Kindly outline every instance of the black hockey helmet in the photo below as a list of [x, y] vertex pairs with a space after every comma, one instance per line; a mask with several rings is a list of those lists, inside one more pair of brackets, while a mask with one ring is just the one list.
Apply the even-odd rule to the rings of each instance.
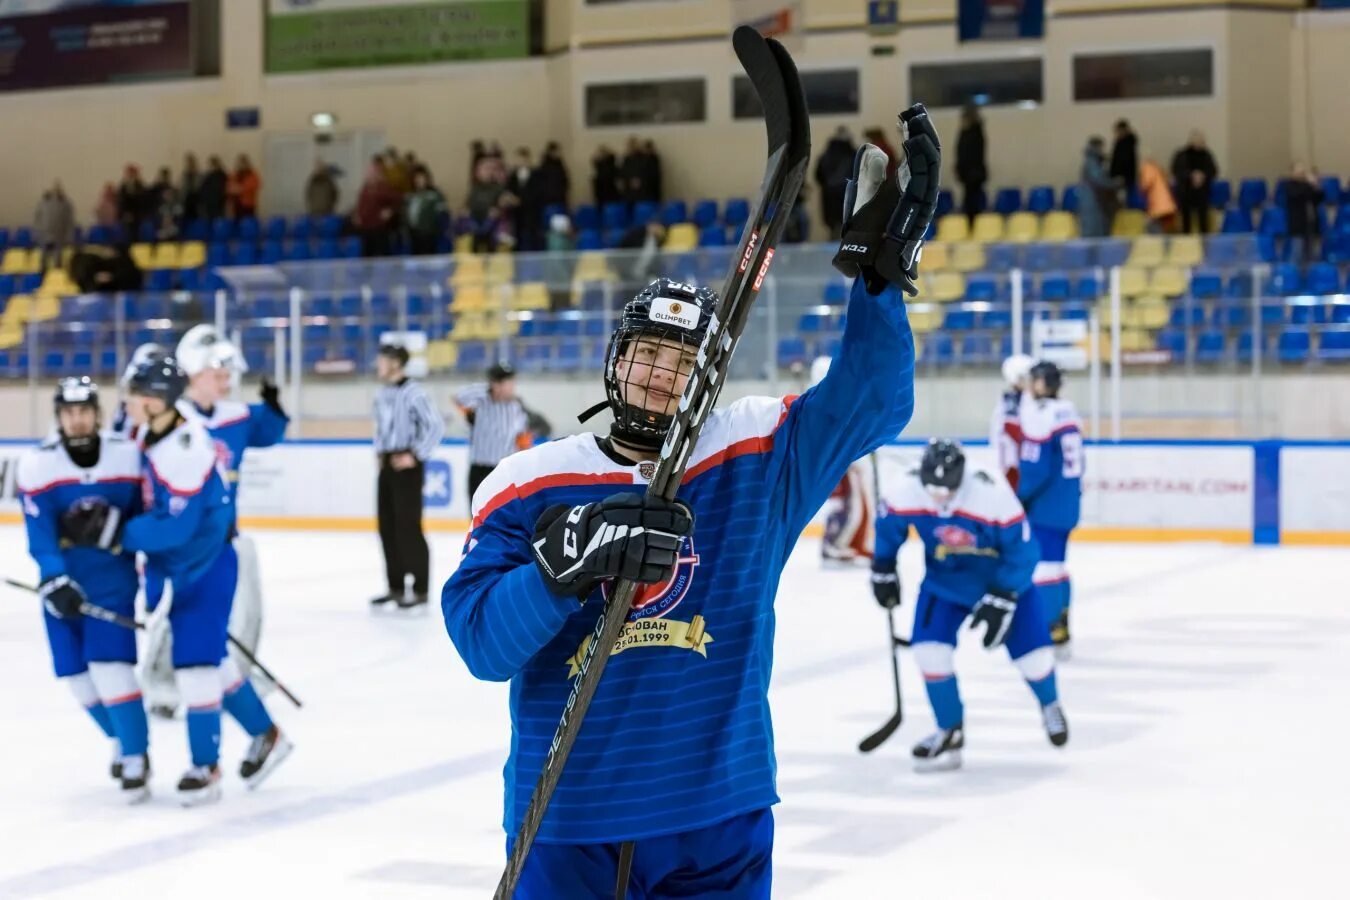
[[53, 404], [56, 414], [65, 406], [87, 405], [99, 410], [99, 390], [97, 384], [88, 376], [71, 376], [63, 378], [59, 381], [54, 394]]
[[128, 394], [160, 398], [171, 407], [180, 399], [188, 384], [188, 377], [173, 356], [163, 356], [152, 356], [138, 363], [125, 380], [125, 388]]
[[516, 370], [509, 363], [501, 362], [497, 362], [487, 370], [487, 378], [490, 384], [496, 384], [516, 377]]
[[942, 439], [933, 439], [925, 450], [921, 461], [919, 473], [921, 483], [927, 488], [944, 488], [954, 493], [961, 486], [964, 474], [965, 458], [963, 450], [958, 442]]
[[611, 431], [614, 437], [630, 445], [654, 449], [660, 446], [673, 421], [673, 416], [648, 411], [641, 406], [629, 405], [624, 398], [624, 386], [618, 372], [618, 365], [631, 343], [639, 338], [652, 338], [695, 351], [700, 347], [709, 329], [719, 301], [717, 293], [710, 288], [677, 282], [663, 277], [652, 282], [626, 304], [609, 344], [604, 373], [607, 403], [615, 418]]
[[1052, 362], [1042, 360], [1033, 365], [1029, 373], [1029, 379], [1033, 382], [1039, 379], [1044, 383], [1047, 395], [1051, 397], [1057, 397], [1063, 383], [1063, 373], [1059, 366]]

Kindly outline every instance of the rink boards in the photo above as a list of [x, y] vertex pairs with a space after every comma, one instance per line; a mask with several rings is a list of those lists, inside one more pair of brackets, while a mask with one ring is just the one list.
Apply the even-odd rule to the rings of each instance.
[[[1080, 540], [1213, 541], [1240, 543], [1350, 544], [1350, 442], [1131, 441], [1088, 444]], [[244, 527], [267, 527], [363, 530], [374, 529], [376, 459], [368, 442], [300, 439], [271, 448], [250, 450], [241, 469], [241, 514]], [[463, 441], [446, 440], [427, 467], [425, 497], [428, 526], [437, 530], [463, 530], [470, 515], [466, 496], [467, 448]], [[29, 442], [0, 442], [0, 522], [19, 521], [14, 479], [18, 459]], [[880, 450], [882, 481], [897, 476], [916, 461], [923, 444], [906, 440]], [[992, 458], [988, 448], [972, 442], [968, 447], [973, 463], [988, 464]]]

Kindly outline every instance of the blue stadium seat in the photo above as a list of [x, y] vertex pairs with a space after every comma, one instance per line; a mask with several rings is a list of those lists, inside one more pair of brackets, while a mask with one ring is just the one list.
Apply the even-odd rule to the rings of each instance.
[[1000, 306], [985, 313], [982, 320], [982, 327], [995, 331], [1010, 329], [1012, 324], [1012, 312], [1009, 306]]
[[37, 273], [24, 274], [19, 276], [17, 282], [17, 287], [20, 293], [34, 293], [40, 288], [44, 278], [43, 274]]
[[605, 204], [601, 212], [601, 222], [604, 229], [615, 230], [621, 230], [627, 228], [629, 224], [628, 210], [624, 203], [610, 203]]
[[1093, 265], [1093, 242], [1078, 240], [1064, 243], [1059, 245], [1059, 262], [1057, 267], [1071, 270], [1076, 269], [1087, 268]]
[[552, 347], [549, 342], [541, 341], [531, 341], [525, 342], [514, 362], [521, 372], [536, 373], [541, 372], [550, 367], [552, 353]]
[[1224, 328], [1232, 328], [1247, 327], [1251, 321], [1250, 309], [1247, 303], [1227, 301], [1218, 303], [1214, 307], [1212, 323], [1215, 327]]
[[1084, 274], [1074, 280], [1072, 299], [1080, 301], [1095, 301], [1101, 296], [1105, 289], [1104, 285], [1099, 282], [1095, 274]]
[[995, 357], [993, 340], [988, 334], [970, 334], [963, 338], [961, 344], [961, 357], [963, 363], [986, 363], [993, 362]]
[[235, 238], [235, 230], [233, 220], [222, 218], [213, 221], [211, 225], [211, 239], [214, 241], [227, 241]]
[[967, 330], [973, 329], [975, 325], [975, 314], [971, 311], [959, 309], [950, 309], [944, 314], [943, 329], [948, 331]]
[[729, 198], [725, 205], [723, 218], [726, 225], [733, 227], [744, 224], [749, 219], [749, 201], [744, 198]]
[[1007, 216], [1022, 209], [1022, 199], [1020, 190], [1016, 188], [1001, 188], [995, 193], [994, 212]]
[[552, 203], [545, 206], [540, 215], [540, 222], [542, 227], [546, 229], [548, 228], [553, 217], [557, 215], [567, 215], [568, 211], [567, 206], [562, 203]]
[[725, 231], [721, 226], [711, 225], [700, 230], [699, 243], [699, 247], [720, 247], [727, 246], [728, 242], [727, 236]]
[[578, 312], [562, 312], [555, 317], [554, 334], [565, 337], [580, 337], [582, 330], [582, 320]]
[[1325, 305], [1319, 302], [1317, 303], [1295, 303], [1290, 308], [1290, 322], [1294, 325], [1326, 324], [1328, 317]]
[[257, 246], [250, 241], [240, 241], [230, 250], [229, 259], [231, 265], [252, 265], [257, 263], [258, 259]]
[[1273, 206], [1264, 210], [1261, 216], [1258, 233], [1264, 235], [1286, 236], [1288, 232], [1287, 216], [1283, 207]]
[[576, 340], [564, 339], [557, 342], [556, 351], [552, 363], [552, 369], [556, 371], [573, 372], [581, 370], [583, 364], [582, 343]]
[[1133, 210], [1147, 210], [1147, 204], [1142, 191], [1136, 186], [1130, 190], [1126, 200], [1126, 208]]
[[157, 232], [156, 227], [153, 221], [148, 219], [140, 222], [137, 231], [137, 240], [146, 243], [157, 241]]
[[998, 282], [992, 275], [982, 274], [974, 274], [967, 278], [965, 296], [967, 300], [976, 301], [992, 301], [996, 299], [998, 292]]
[[1125, 264], [1129, 257], [1131, 248], [1130, 242], [1124, 240], [1108, 239], [1098, 243], [1096, 247], [1096, 265], [1107, 269]]
[[1297, 295], [1303, 292], [1303, 287], [1301, 273], [1296, 265], [1288, 263], [1283, 263], [1275, 266], [1272, 271], [1271, 282], [1271, 288], [1275, 293], [1285, 296]]
[[795, 364], [805, 364], [807, 360], [807, 350], [805, 341], [799, 337], [787, 337], [779, 339], [777, 350], [777, 363], [779, 367], [786, 367]]
[[49, 350], [42, 353], [42, 373], [49, 377], [56, 377], [65, 373], [69, 367], [67, 363], [67, 358], [65, 352], [58, 350]]
[[1337, 207], [1341, 202], [1343, 195], [1341, 183], [1338, 176], [1331, 175], [1329, 176], [1323, 176], [1320, 180], [1320, 185], [1324, 194], [1324, 205], [1331, 207]]
[[299, 215], [294, 218], [291, 223], [286, 235], [295, 240], [307, 240], [314, 236], [316, 230], [315, 225], [315, 221], [310, 219], [308, 215]]
[[579, 251], [596, 251], [602, 249], [602, 243], [600, 233], [594, 229], [588, 229], [577, 232], [576, 249]]
[[688, 219], [688, 211], [687, 204], [682, 200], [668, 201], [663, 207], [661, 213], [661, 220], [664, 225], [669, 226], [686, 222]]
[[1275, 187], [1273, 194], [1273, 205], [1282, 209], [1286, 207], [1287, 189], [1289, 179], [1285, 178], [1280, 178], [1276, 180]]
[[833, 317], [827, 314], [808, 312], [800, 315], [797, 325], [797, 330], [804, 334], [814, 334], [826, 329], [833, 322]]
[[1323, 330], [1320, 335], [1320, 342], [1316, 357], [1320, 360], [1334, 362], [1350, 362], [1350, 330]]
[[718, 220], [718, 210], [716, 201], [709, 199], [701, 199], [695, 203], [692, 215], [692, 224], [701, 229], [713, 225]]
[[1040, 296], [1043, 301], [1060, 301], [1067, 300], [1071, 293], [1071, 282], [1067, 273], [1060, 271], [1055, 272], [1047, 272], [1042, 275], [1040, 283]]
[[169, 291], [173, 289], [175, 271], [166, 269], [153, 269], [148, 272], [145, 279], [145, 289], [152, 291]]
[[1223, 234], [1232, 234], [1249, 233], [1254, 230], [1252, 216], [1250, 210], [1242, 208], [1230, 208], [1225, 211], [1220, 229]]
[[939, 219], [943, 216], [949, 214], [954, 208], [954, 199], [952, 191], [948, 189], [940, 189], [934, 218]]
[[1331, 320], [1333, 324], [1339, 325], [1350, 324], [1350, 303], [1344, 302], [1334, 302], [1332, 306], [1332, 311]]
[[1309, 293], [1316, 295], [1326, 295], [1341, 293], [1341, 284], [1338, 270], [1336, 266], [1326, 263], [1314, 263], [1309, 267], [1306, 277], [1306, 288]]
[[328, 215], [321, 219], [319, 227], [319, 236], [322, 238], [337, 238], [341, 233], [343, 225], [343, 218], [338, 215]]
[[592, 337], [596, 338], [609, 336], [611, 328], [602, 316], [589, 315], [582, 320], [582, 334], [587, 337]]
[[634, 203], [631, 219], [630, 226], [644, 226], [655, 219], [659, 211], [657, 204], [649, 201]]
[[459, 344], [456, 362], [456, 371], [463, 373], [471, 373], [475, 375], [481, 375], [482, 370], [486, 369], [489, 364], [488, 359], [488, 349], [485, 343], [477, 341], [467, 341]]
[[1026, 246], [1023, 253], [1023, 266], [1030, 271], [1043, 271], [1060, 267], [1058, 245], [1049, 243], [1033, 243]]
[[118, 373], [117, 356], [117, 351], [114, 349], [104, 349], [98, 353], [97, 363], [95, 374], [101, 376]]
[[266, 239], [279, 241], [285, 239], [288, 229], [285, 217], [281, 216], [273, 216], [268, 218], [263, 234]]
[[1273, 302], [1264, 302], [1260, 307], [1260, 322], [1263, 327], [1282, 325], [1287, 321], [1288, 310], [1285, 304], [1279, 301]]
[[255, 241], [261, 239], [261, 228], [258, 220], [254, 217], [246, 217], [238, 220], [238, 235], [240, 239], [247, 241]]
[[[10, 237], [10, 232], [8, 228], [0, 227], [0, 249], [6, 248], [8, 246]], [[92, 238], [88, 238], [89, 242], [93, 243]]]
[[1006, 271], [1018, 266], [1019, 246], [1005, 243], [992, 243], [985, 246], [986, 259], [984, 268], [997, 272]]
[[339, 257], [345, 259], [359, 259], [362, 255], [362, 248], [360, 238], [353, 236], [341, 238], [339, 245]]
[[335, 317], [337, 310], [337, 305], [334, 297], [327, 294], [316, 294], [309, 297], [304, 307], [304, 314], [310, 316]]
[[577, 207], [572, 218], [573, 226], [577, 231], [592, 230], [599, 231], [600, 221], [598, 211], [594, 205], [584, 204]]
[[923, 340], [920, 361], [924, 363], [934, 364], [939, 366], [950, 364], [954, 358], [953, 340], [951, 336], [940, 331], [929, 335]]
[[1209, 269], [1195, 269], [1192, 274], [1190, 286], [1191, 296], [1200, 299], [1210, 299], [1220, 297], [1223, 291], [1223, 279], [1221, 274], [1217, 271]]
[[835, 277], [826, 283], [822, 293], [822, 303], [829, 305], [843, 305], [847, 303], [848, 299], [849, 287], [845, 282]]
[[1279, 335], [1277, 347], [1278, 360], [1285, 363], [1301, 363], [1307, 360], [1311, 351], [1311, 337], [1309, 331], [1305, 328], [1290, 327], [1283, 330]]
[[282, 244], [282, 257], [284, 261], [306, 261], [312, 258], [311, 246], [308, 240], [301, 239], [299, 240], [287, 241]]
[[1073, 321], [1088, 321], [1090, 317], [1089, 308], [1087, 304], [1077, 304], [1073, 305], [1067, 305], [1059, 309], [1059, 318], [1064, 320]]
[[1225, 209], [1230, 203], [1232, 199], [1232, 192], [1231, 183], [1225, 179], [1217, 179], [1211, 183], [1210, 196], [1210, 206], [1215, 209]]
[[[195, 241], [206, 242], [210, 237], [210, 233], [208, 223], [202, 220], [193, 220], [186, 223], [181, 236], [184, 241]], [[98, 241], [98, 243], [110, 243], [110, 241]], [[94, 229], [91, 228], [91, 236]]]
[[221, 242], [214, 242], [207, 245], [207, 266], [212, 268], [227, 265], [229, 264], [230, 254], [229, 244]]
[[1247, 271], [1239, 271], [1232, 274], [1226, 284], [1225, 295], [1228, 297], [1245, 299], [1251, 297], [1254, 287], [1251, 273]]
[[602, 245], [604, 249], [617, 249], [621, 243], [626, 233], [626, 229], [622, 228], [612, 228], [602, 231]]
[[1061, 209], [1068, 212], [1077, 213], [1079, 205], [1079, 189], [1077, 185], [1069, 185], [1064, 188], [1061, 203]]
[[1028, 197], [1028, 210], [1033, 213], [1041, 215], [1051, 211], [1054, 207], [1054, 192], [1052, 187], [1047, 185], [1039, 185], [1031, 188]]
[[1252, 210], [1266, 204], [1268, 197], [1268, 186], [1264, 179], [1256, 178], [1243, 178], [1240, 184], [1238, 196], [1238, 205], [1245, 210]]
[[278, 239], [270, 239], [263, 242], [260, 259], [263, 264], [272, 265], [276, 264], [282, 261], [284, 255], [281, 241]]

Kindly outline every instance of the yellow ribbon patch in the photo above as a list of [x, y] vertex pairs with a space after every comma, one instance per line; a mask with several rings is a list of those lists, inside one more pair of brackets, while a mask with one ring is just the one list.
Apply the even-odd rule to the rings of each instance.
[[[616, 655], [635, 647], [674, 647], [691, 650], [706, 658], [706, 646], [713, 642], [713, 637], [706, 632], [706, 621], [701, 615], [697, 615], [689, 622], [667, 619], [642, 619], [626, 623], [615, 644], [612, 654]], [[577, 676], [580, 672], [580, 665], [592, 639], [588, 634], [573, 656], [568, 659], [569, 678]]]

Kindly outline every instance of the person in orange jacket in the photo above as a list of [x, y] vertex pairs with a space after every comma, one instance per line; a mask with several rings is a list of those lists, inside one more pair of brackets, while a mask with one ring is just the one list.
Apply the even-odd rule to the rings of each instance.
[[233, 218], [238, 219], [256, 217], [261, 186], [261, 176], [252, 166], [249, 157], [245, 154], [240, 154], [237, 159], [236, 169], [229, 177], [227, 189], [233, 212]]
[[1154, 158], [1145, 156], [1140, 164], [1138, 185], [1145, 198], [1150, 233], [1167, 233], [1174, 230], [1178, 208], [1164, 171]]

